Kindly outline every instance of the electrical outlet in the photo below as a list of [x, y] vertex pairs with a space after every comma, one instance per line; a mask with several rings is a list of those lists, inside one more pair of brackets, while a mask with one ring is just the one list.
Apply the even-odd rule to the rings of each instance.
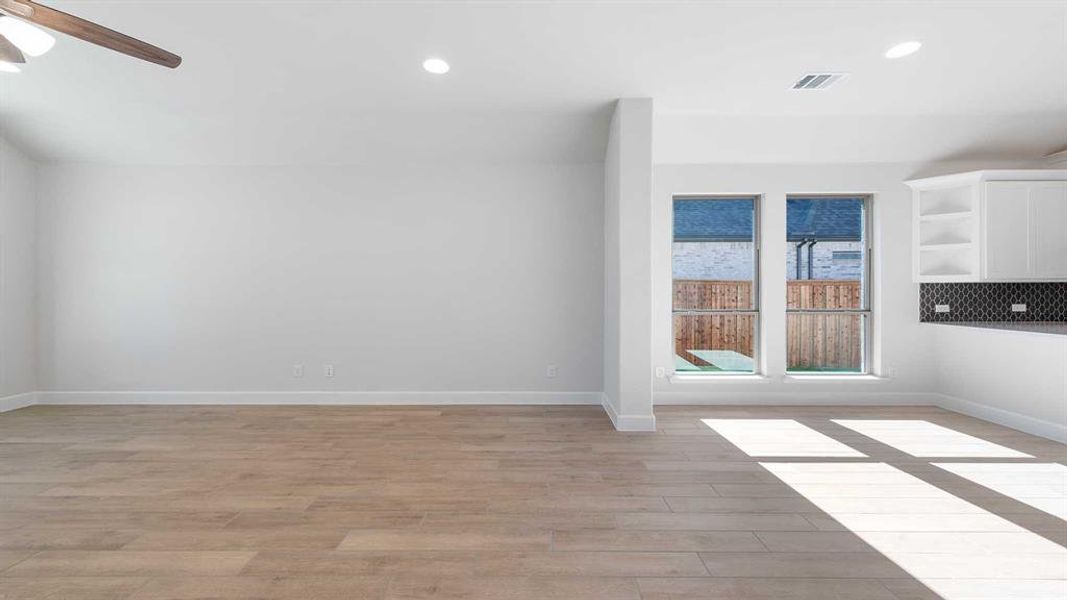
[[292, 376], [295, 378], [302, 378], [304, 375], [304, 365], [300, 364], [294, 364], [292, 368]]
[[1012, 304], [1011, 307], [1012, 312], [1027, 312], [1027, 305], [1024, 303], [1020, 303], [1018, 304]]
[[662, 379], [666, 377], [666, 369], [663, 367], [656, 367], [655, 372], [655, 376], [658, 378]]
[[334, 365], [330, 364], [324, 365], [324, 376], [328, 378], [333, 378], [335, 374], [335, 370]]
[[949, 304], [936, 304], [935, 307], [935, 313], [949, 313], [951, 309]]
[[546, 365], [546, 378], [556, 378], [558, 374], [558, 366], [554, 364]]

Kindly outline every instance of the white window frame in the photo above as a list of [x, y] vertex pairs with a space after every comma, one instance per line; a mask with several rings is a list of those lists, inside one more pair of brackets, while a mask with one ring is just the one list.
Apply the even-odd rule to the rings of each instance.
[[[824, 199], [828, 200], [863, 199], [863, 233], [862, 237], [863, 251], [863, 285], [861, 289], [861, 307], [856, 309], [791, 309], [786, 307], [787, 321], [789, 314], [854, 314], [861, 315], [861, 365], [859, 372], [847, 371], [789, 371], [787, 357], [786, 376], [802, 376], [806, 378], [830, 377], [834, 378], [849, 377], [867, 377], [871, 376], [873, 319], [872, 303], [873, 291], [873, 220], [873, 193], [835, 193], [809, 194], [791, 193], [786, 195], [786, 203], [791, 199]], [[788, 335], [788, 325], [782, 335]], [[797, 261], [801, 260], [798, 254]]]
[[[762, 330], [761, 305], [761, 205], [763, 201], [763, 194], [676, 194], [672, 196], [670, 221], [671, 225], [671, 297], [670, 356], [675, 357], [674, 336], [674, 314], [722, 314], [753, 315], [753, 370], [749, 372], [732, 371], [689, 371], [673, 372], [686, 378], [693, 377], [725, 378], [736, 377], [749, 378], [763, 375], [761, 355]], [[732, 200], [751, 199], [753, 203], [753, 250], [752, 309], [719, 309], [675, 310], [674, 305], [673, 245], [675, 240], [674, 227], [674, 201], [701, 201]]]

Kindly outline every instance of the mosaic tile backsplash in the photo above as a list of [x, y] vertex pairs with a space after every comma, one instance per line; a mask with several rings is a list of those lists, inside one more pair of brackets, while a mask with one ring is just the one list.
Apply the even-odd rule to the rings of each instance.
[[[920, 285], [920, 321], [926, 322], [949, 321], [1067, 321], [1067, 282], [1036, 282], [1032, 283], [925, 283]], [[938, 314], [934, 309], [936, 304], [948, 304], [952, 312]], [[1012, 304], [1026, 304], [1028, 311], [1016, 313], [1011, 310]]]

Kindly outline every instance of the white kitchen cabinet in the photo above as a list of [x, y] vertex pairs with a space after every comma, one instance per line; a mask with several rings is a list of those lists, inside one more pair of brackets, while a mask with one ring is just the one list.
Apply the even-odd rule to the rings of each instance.
[[913, 190], [913, 263], [915, 280], [922, 282], [978, 281], [1042, 281], [1067, 280], [1067, 170], [990, 170], [908, 181]]
[[1026, 276], [1030, 268], [1029, 230], [1030, 222], [1029, 197], [1032, 184], [1028, 182], [1004, 182], [996, 181], [985, 184], [985, 209], [982, 217], [985, 233], [981, 249], [984, 260], [984, 278], [988, 280], [1014, 279]]
[[1030, 242], [1033, 259], [1033, 274], [1037, 279], [1048, 280], [1067, 279], [1067, 182], [1034, 184], [1030, 194], [1031, 226]]

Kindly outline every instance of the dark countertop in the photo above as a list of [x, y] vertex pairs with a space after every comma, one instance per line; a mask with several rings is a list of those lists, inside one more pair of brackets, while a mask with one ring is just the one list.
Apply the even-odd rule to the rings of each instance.
[[1003, 331], [1060, 336], [1067, 336], [1067, 322], [1059, 321], [997, 321], [975, 322], [946, 322], [927, 322], [927, 324]]

